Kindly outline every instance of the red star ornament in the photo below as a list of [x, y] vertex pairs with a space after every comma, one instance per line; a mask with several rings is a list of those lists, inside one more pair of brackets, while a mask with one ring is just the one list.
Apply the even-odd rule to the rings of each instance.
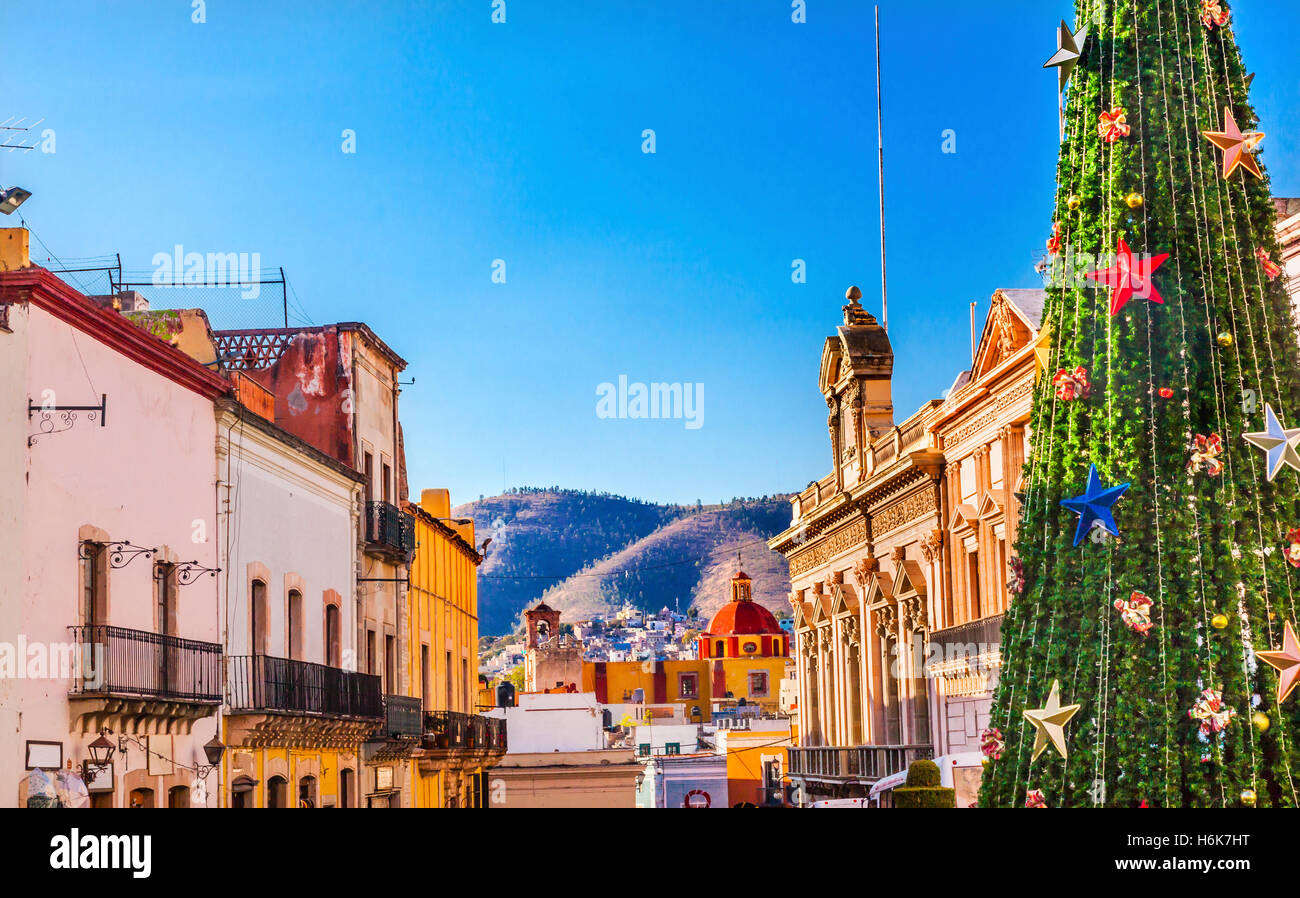
[[1115, 316], [1134, 294], [1148, 298], [1154, 303], [1162, 304], [1163, 300], [1151, 279], [1152, 273], [1169, 258], [1168, 252], [1153, 257], [1141, 256], [1135, 262], [1132, 252], [1122, 237], [1119, 241], [1114, 268], [1084, 273], [1086, 277], [1112, 288], [1110, 314]]

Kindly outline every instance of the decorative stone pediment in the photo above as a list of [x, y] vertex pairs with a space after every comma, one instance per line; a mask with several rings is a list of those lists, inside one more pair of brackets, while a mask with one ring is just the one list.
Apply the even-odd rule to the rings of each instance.
[[878, 571], [871, 576], [864, 600], [867, 607], [874, 607], [891, 602], [894, 594], [894, 583], [893, 578], [888, 572]]
[[947, 528], [956, 534], [965, 531], [975, 532], [979, 518], [978, 507], [967, 503], [956, 506]]
[[1034, 339], [1037, 333], [1020, 310], [999, 290], [993, 294], [990, 308], [977, 348], [973, 380], [977, 380], [1000, 364]]
[[977, 516], [979, 520], [1000, 520], [1004, 513], [1006, 499], [1005, 490], [987, 490], [980, 501]]
[[916, 562], [905, 560], [899, 567], [894, 585], [893, 595], [899, 599], [909, 596], [919, 596], [923, 597], [927, 595], [927, 585], [922, 571]]

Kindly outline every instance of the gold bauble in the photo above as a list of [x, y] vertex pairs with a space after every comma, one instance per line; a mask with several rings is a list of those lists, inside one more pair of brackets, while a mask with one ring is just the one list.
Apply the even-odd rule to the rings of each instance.
[[1225, 331], [1218, 334], [1216, 338], [1217, 342], [1222, 346], [1227, 347], [1231, 346], [1233, 342], [1233, 338], [1231, 333]]
[[1141, 207], [1144, 201], [1142, 196], [1139, 193], [1133, 192], [1125, 197], [1125, 203], [1132, 209], [1137, 209]]
[[1211, 626], [1218, 630], [1222, 630], [1228, 626], [1228, 618], [1226, 614], [1218, 613], [1211, 618]]
[[1070, 195], [1066, 201], [1067, 208], [1071, 211], [1077, 211], [1081, 205], [1083, 199], [1077, 195]]
[[1247, 788], [1242, 791], [1241, 796], [1241, 800], [1244, 806], [1249, 807], [1255, 807], [1257, 799], [1256, 792], [1252, 789]]
[[1251, 720], [1258, 732], [1262, 733], [1266, 732], [1270, 725], [1270, 720], [1267, 714], [1261, 711], [1256, 711], [1252, 716]]

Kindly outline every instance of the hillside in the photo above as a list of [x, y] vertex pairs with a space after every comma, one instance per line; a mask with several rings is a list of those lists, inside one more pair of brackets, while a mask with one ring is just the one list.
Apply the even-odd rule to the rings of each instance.
[[457, 507], [452, 514], [474, 519], [479, 540], [490, 535], [493, 540], [479, 574], [480, 633], [506, 634], [518, 626], [521, 611], [543, 598], [571, 621], [614, 611], [626, 601], [644, 610], [697, 606], [705, 617], [730, 598], [728, 582], [735, 572], [738, 548], [745, 571], [754, 579], [754, 597], [775, 612], [787, 611], [788, 571], [784, 558], [768, 550], [763, 541], [788, 525], [791, 510], [786, 496], [736, 500], [724, 505], [677, 506], [649, 503], [612, 495], [554, 488], [517, 490]]

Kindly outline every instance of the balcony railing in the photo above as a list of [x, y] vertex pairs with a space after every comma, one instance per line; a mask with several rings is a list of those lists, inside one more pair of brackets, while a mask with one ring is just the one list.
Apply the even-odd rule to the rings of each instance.
[[479, 750], [501, 752], [507, 751], [506, 720], [451, 711], [431, 711], [424, 714], [424, 743], [426, 748], [440, 750]]
[[85, 654], [73, 680], [72, 693], [90, 695], [126, 695], [204, 703], [218, 703], [221, 699], [221, 645], [113, 626], [70, 626], [73, 639]]
[[423, 734], [423, 720], [422, 703], [420, 698], [397, 695], [384, 695], [385, 713], [385, 725], [380, 735], [393, 739], [410, 739], [419, 740]]
[[929, 646], [940, 650], [936, 653], [939, 660], [950, 661], [957, 659], [971, 658], [1000, 651], [1001, 627], [1003, 615], [997, 615], [934, 631], [928, 637]]
[[384, 714], [380, 677], [314, 663], [262, 655], [230, 657], [227, 671], [230, 707], [234, 711], [274, 711], [335, 717], [382, 719]]
[[933, 756], [932, 745], [870, 745], [847, 747], [804, 747], [788, 749], [788, 773], [793, 776], [802, 776], [873, 781], [907, 768], [912, 761]]
[[372, 501], [367, 504], [365, 532], [367, 544], [382, 551], [396, 555], [407, 556], [415, 549], [415, 529], [413, 516], [406, 514], [398, 507], [384, 501]]

